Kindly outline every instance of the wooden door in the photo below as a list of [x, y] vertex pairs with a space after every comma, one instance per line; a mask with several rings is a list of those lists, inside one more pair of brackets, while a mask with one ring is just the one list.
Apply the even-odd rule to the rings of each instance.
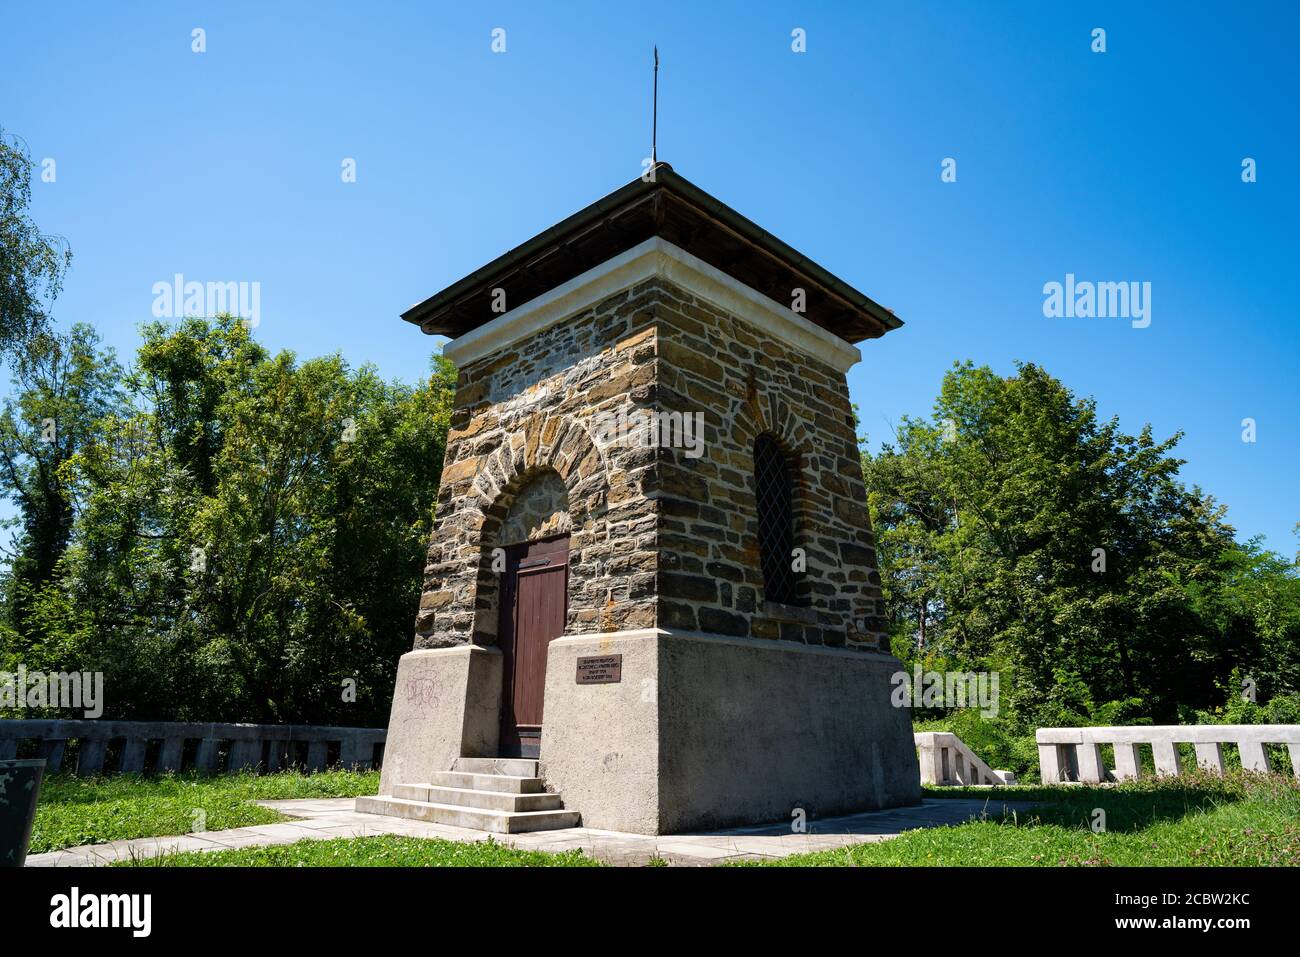
[[499, 631], [500, 646], [503, 654], [503, 685], [500, 748], [501, 756], [537, 757], [539, 753], [548, 642], [563, 634], [567, 613], [567, 581], [569, 536], [556, 538], [507, 548], [507, 563], [500, 594], [501, 617]]

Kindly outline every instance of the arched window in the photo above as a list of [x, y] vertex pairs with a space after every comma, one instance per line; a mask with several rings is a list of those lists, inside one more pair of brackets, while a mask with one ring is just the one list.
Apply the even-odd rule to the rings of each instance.
[[766, 600], [791, 605], [797, 604], [796, 578], [791, 566], [794, 545], [793, 524], [793, 477], [790, 462], [774, 438], [765, 432], [755, 440], [754, 449], [755, 480], [760, 558]]

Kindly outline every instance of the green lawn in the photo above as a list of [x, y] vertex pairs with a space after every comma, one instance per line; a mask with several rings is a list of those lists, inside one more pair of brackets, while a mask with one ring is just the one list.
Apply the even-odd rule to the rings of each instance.
[[[1103, 787], [1011, 787], [996, 790], [951, 788], [926, 790], [926, 797], [987, 797], [1043, 801], [1028, 814], [906, 833], [894, 840], [837, 851], [793, 856], [770, 864], [787, 866], [1300, 866], [1300, 788], [1284, 775], [1253, 775], [1238, 772], [1223, 779], [1199, 774], [1179, 779], [1154, 779]], [[1091, 828], [1096, 808], [1105, 811], [1105, 831], [1098, 833]]]
[[50, 776], [44, 783], [35, 818], [30, 853], [39, 853], [74, 846], [140, 837], [180, 835], [194, 831], [200, 820], [208, 831], [275, 822], [284, 818], [276, 812], [251, 803], [256, 800], [347, 797], [377, 793], [379, 773], [334, 771], [312, 774], [291, 771], [260, 776], [251, 774], [204, 776], [191, 773], [150, 777], [127, 775], [84, 779], [65, 773]]
[[[1195, 774], [1177, 779], [1150, 779], [1107, 787], [1017, 787], [992, 789], [928, 788], [927, 798], [980, 796], [995, 804], [1004, 798], [1040, 802], [1033, 810], [1010, 817], [911, 832], [893, 840], [836, 851], [794, 856], [774, 863], [784, 866], [880, 866], [1239, 865], [1271, 866], [1300, 864], [1300, 787], [1288, 777], [1235, 772], [1224, 778]], [[291, 772], [268, 775], [121, 777], [82, 779], [60, 773], [48, 780], [37, 813], [31, 853], [125, 838], [184, 834], [194, 830], [197, 809], [205, 812], [207, 831], [278, 821], [279, 814], [250, 802], [261, 799], [353, 796], [377, 792], [378, 773], [335, 772], [307, 775]], [[145, 863], [154, 866], [564, 866], [593, 864], [581, 855], [515, 851], [492, 842], [466, 843], [391, 837], [305, 841], [292, 845], [173, 856]], [[1105, 830], [1098, 834], [1091, 827], [1096, 808], [1105, 811]]]
[[184, 852], [155, 858], [118, 862], [115, 866], [189, 867], [557, 867], [600, 866], [598, 862], [586, 857], [578, 850], [555, 854], [509, 848], [489, 839], [481, 842], [465, 843], [442, 840], [391, 836], [299, 841], [293, 844], [210, 852]]

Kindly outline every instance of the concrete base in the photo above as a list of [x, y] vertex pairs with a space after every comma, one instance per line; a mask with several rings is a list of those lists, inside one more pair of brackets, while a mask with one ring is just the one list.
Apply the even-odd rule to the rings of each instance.
[[[892, 706], [890, 676], [902, 668], [897, 658], [881, 654], [654, 629], [601, 635], [562, 637], [549, 645], [540, 769], [549, 786], [564, 793], [566, 807], [581, 813], [584, 827], [648, 834], [676, 833], [714, 827], [787, 821], [920, 803], [920, 783], [909, 710]], [[575, 684], [578, 657], [622, 655], [621, 682], [606, 684]]]
[[[548, 650], [539, 774], [564, 795], [567, 807], [581, 812], [585, 827], [657, 835], [660, 831], [659, 634], [655, 630], [588, 636], [564, 637], [551, 641]], [[576, 685], [577, 657], [621, 655], [621, 682]]]
[[379, 793], [392, 795], [395, 785], [430, 780], [434, 773], [451, 770], [456, 760], [463, 756], [492, 757], [497, 752], [502, 682], [502, 655], [496, 649], [470, 645], [442, 649], [420, 650], [408, 653], [400, 659], [388, 729]]

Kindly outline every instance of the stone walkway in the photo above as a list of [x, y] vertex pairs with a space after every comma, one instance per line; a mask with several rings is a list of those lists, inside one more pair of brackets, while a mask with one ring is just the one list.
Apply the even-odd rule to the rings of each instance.
[[809, 833], [793, 834], [789, 823], [660, 837], [582, 828], [507, 835], [355, 812], [353, 799], [306, 799], [256, 802], [294, 819], [284, 822], [173, 837], [131, 839], [28, 856], [27, 866], [99, 866], [125, 859], [149, 857], [181, 851], [207, 851], [291, 843], [304, 839], [325, 839], [389, 834], [470, 842], [493, 838], [501, 844], [528, 850], [559, 852], [581, 847], [585, 854], [615, 865], [643, 865], [656, 856], [674, 865], [708, 865], [735, 859], [775, 859], [798, 853], [837, 849], [860, 843], [884, 841], [908, 830], [956, 824], [986, 815], [995, 818], [1015, 810], [1022, 813], [1033, 804], [991, 797], [987, 798], [924, 799], [920, 806], [863, 813], [809, 822]]

